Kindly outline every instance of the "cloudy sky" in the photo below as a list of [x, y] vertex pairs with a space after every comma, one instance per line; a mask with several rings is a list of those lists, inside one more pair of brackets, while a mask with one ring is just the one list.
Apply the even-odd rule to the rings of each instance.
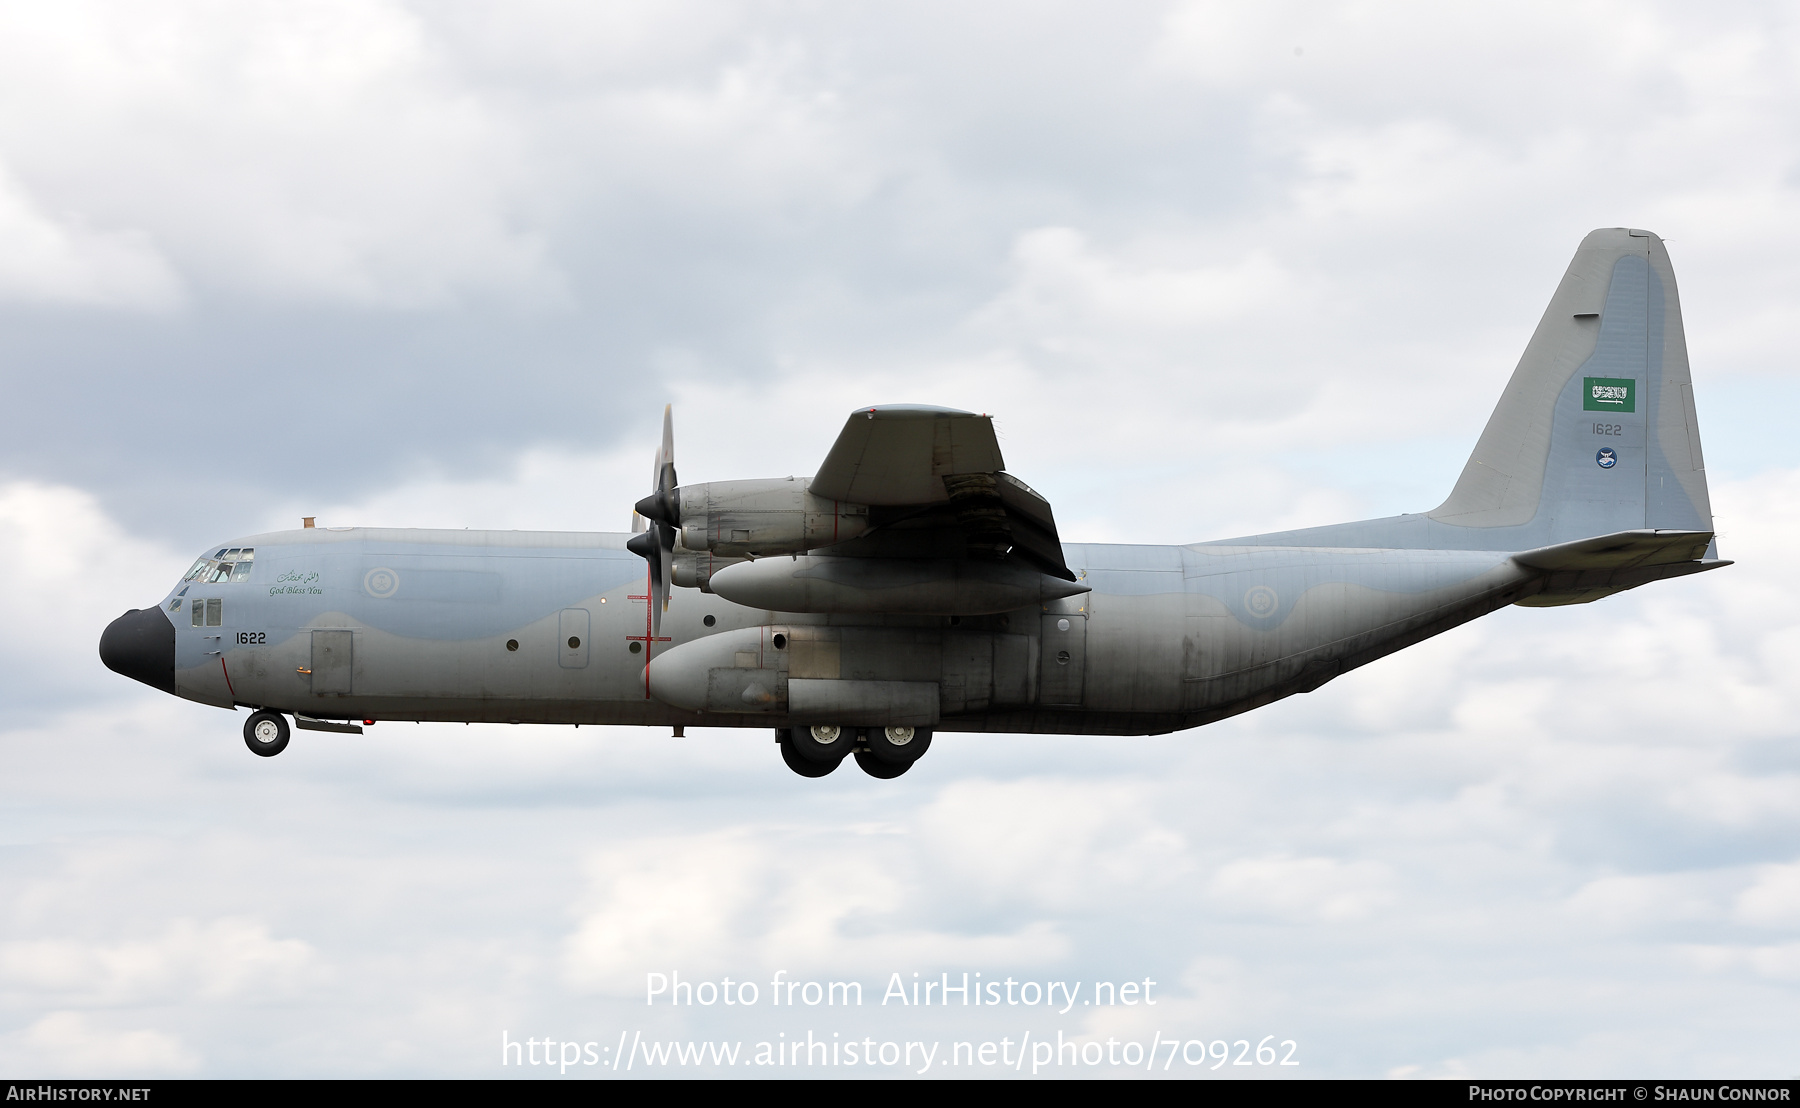
[[[88, 2], [0, 4], [0, 560], [12, 597], [0, 668], [0, 1070], [10, 1075], [503, 1076], [501, 1036], [585, 1042], [817, 1040], [1295, 1043], [1300, 1068], [1174, 1063], [1162, 1075], [1793, 1075], [1800, 1072], [1800, 601], [1790, 580], [1800, 536], [1794, 348], [1800, 257], [1800, 7], [1790, 3], [1022, 3]], [[1569, 610], [1507, 610], [1251, 716], [1154, 740], [948, 735], [901, 781], [791, 775], [764, 734], [381, 725], [360, 739], [304, 734], [277, 760], [249, 756], [234, 718], [110, 675], [94, 654], [106, 620], [157, 599], [204, 545], [318, 516], [326, 523], [621, 530], [645, 484], [662, 404], [672, 402], [686, 480], [810, 474], [852, 406], [907, 400], [995, 413], [1009, 467], [1049, 497], [1068, 540], [1181, 542], [1431, 508], [1445, 495], [1582, 234], [1622, 224], [1665, 235], [1681, 287], [1725, 569]], [[888, 980], [962, 973], [1037, 982], [1155, 981], [1156, 1006], [916, 1009], [877, 1002]], [[647, 1007], [646, 974], [762, 982], [757, 1007]], [[774, 1009], [767, 982], [862, 981], [861, 1009]]]

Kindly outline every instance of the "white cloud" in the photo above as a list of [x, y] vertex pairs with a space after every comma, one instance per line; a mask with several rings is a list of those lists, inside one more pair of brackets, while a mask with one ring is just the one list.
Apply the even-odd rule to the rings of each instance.
[[15, 585], [10, 618], [14, 631], [0, 651], [5, 675], [0, 680], [16, 710], [78, 695], [106, 695], [118, 692], [114, 677], [99, 664], [97, 648], [101, 630], [125, 610], [153, 604], [173, 585], [192, 557], [131, 535], [105, 514], [92, 494], [72, 487], [31, 482], [0, 483], [0, 573]]
[[589, 905], [566, 946], [571, 979], [617, 995], [644, 995], [647, 972], [679, 973], [687, 980], [751, 975], [766, 979], [775, 972], [832, 974], [865, 981], [865, 989], [892, 968], [960, 964], [1016, 966], [1050, 964], [1068, 956], [1069, 942], [1051, 922], [1040, 921], [1003, 933], [960, 934], [920, 924], [917, 907], [922, 876], [939, 871], [946, 858], [915, 855], [904, 840], [889, 841], [882, 828], [852, 829], [847, 838], [857, 849], [843, 850], [846, 836], [767, 827], [736, 828], [690, 837], [641, 839], [625, 847], [598, 852], [588, 861]]
[[143, 309], [167, 309], [182, 299], [181, 282], [161, 255], [140, 232], [98, 232], [79, 223], [62, 223], [48, 215], [0, 165], [0, 298]]
[[[1269, 256], [1254, 252], [1230, 264], [1211, 267], [1181, 267], [1099, 254], [1079, 231], [1065, 227], [1045, 227], [1021, 234], [1013, 253], [1017, 274], [1012, 286], [977, 316], [977, 321], [1024, 331], [1022, 337], [1062, 354], [1071, 341], [1066, 332], [1099, 329], [1107, 339], [1155, 345], [1168, 340], [1169, 332], [1179, 333], [1256, 311], [1294, 305], [1291, 280]], [[1105, 352], [1110, 344], [1094, 340], [1092, 354]]]
[[1289, 919], [1317, 919], [1329, 922], [1363, 918], [1393, 900], [1390, 875], [1382, 864], [1367, 861], [1346, 863], [1335, 859], [1318, 857], [1302, 858], [1278, 856], [1234, 861], [1220, 868], [1211, 881], [1211, 891], [1227, 912], [1247, 912]]
[[1705, 886], [1719, 882], [1706, 880], [1710, 875], [1677, 874], [1616, 875], [1597, 878], [1582, 887], [1568, 901], [1573, 911], [1598, 923], [1628, 931], [1652, 930], [1659, 924], [1689, 921], [1715, 924], [1722, 912], [1717, 891]]
[[89, 1014], [73, 1011], [56, 1011], [41, 1017], [20, 1033], [8, 1036], [0, 1049], [12, 1056], [13, 1068], [51, 1076], [108, 1077], [191, 1073], [199, 1068], [204, 1059], [175, 1036], [152, 1029], [113, 1030]]
[[[171, 264], [186, 283], [221, 292], [377, 306], [422, 306], [473, 293], [552, 304], [562, 296], [560, 278], [544, 256], [542, 239], [519, 226], [516, 188], [523, 154], [494, 110], [447, 77], [419, 20], [399, 4], [120, 4], [96, 0], [48, 8], [12, 5], [0, 48], [0, 153], [39, 193], [52, 192], [75, 221], [118, 230], [86, 250], [154, 241], [161, 255], [145, 261], [117, 246], [90, 261], [105, 273], [86, 282], [103, 292], [116, 286], [167, 301]], [[41, 289], [74, 282], [50, 256], [18, 260]]]
[[1141, 784], [1083, 784], [1057, 779], [1028, 779], [1008, 782], [965, 780], [946, 787], [918, 814], [919, 831], [933, 852], [924, 869], [960, 885], [955, 898], [1043, 910], [1071, 910], [1100, 898], [1169, 887], [1189, 878], [1192, 866], [1183, 837], [1144, 809]]
[[1800, 863], [1763, 867], [1755, 882], [1737, 896], [1734, 907], [1736, 916], [1746, 922], [1765, 927], [1791, 928], [1800, 924]]
[[90, 1004], [109, 1005], [188, 999], [266, 999], [293, 991], [313, 966], [315, 953], [304, 941], [273, 939], [266, 924], [251, 919], [229, 918], [206, 922], [175, 920], [160, 937], [112, 942], [90, 942], [62, 937], [0, 943], [0, 990], [54, 995]]

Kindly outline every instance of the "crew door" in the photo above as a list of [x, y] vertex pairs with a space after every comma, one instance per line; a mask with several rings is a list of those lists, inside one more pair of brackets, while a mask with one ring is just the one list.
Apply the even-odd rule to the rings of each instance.
[[352, 690], [353, 656], [353, 632], [349, 630], [314, 630], [311, 636], [311, 689], [314, 694], [349, 694]]

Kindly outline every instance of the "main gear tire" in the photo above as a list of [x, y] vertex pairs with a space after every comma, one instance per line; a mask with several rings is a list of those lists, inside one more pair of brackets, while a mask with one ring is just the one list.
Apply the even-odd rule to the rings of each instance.
[[818, 778], [831, 774], [843, 759], [818, 760], [802, 754], [796, 749], [792, 730], [785, 730], [779, 743], [782, 759], [789, 768], [798, 775], [809, 778]]
[[889, 780], [901, 776], [912, 767], [913, 761], [896, 763], [887, 761], [877, 757], [867, 751], [859, 749], [853, 755], [859, 767], [866, 773], [878, 779]]
[[853, 729], [834, 724], [816, 724], [793, 727], [789, 732], [797, 752], [811, 760], [836, 764], [850, 751], [855, 742], [856, 735]]
[[285, 717], [279, 713], [261, 709], [253, 714], [247, 720], [243, 730], [245, 742], [252, 753], [262, 757], [272, 757], [281, 753], [287, 746], [290, 740], [290, 729]]
[[867, 749], [872, 756], [884, 762], [896, 765], [909, 765], [924, 755], [929, 748], [932, 736], [931, 729], [889, 726], [868, 728], [866, 739]]

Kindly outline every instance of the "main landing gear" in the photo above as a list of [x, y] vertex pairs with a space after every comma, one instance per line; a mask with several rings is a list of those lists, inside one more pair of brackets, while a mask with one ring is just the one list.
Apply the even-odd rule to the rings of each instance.
[[777, 729], [776, 736], [784, 762], [796, 773], [805, 777], [822, 777], [834, 771], [847, 755], [851, 755], [863, 771], [878, 779], [893, 779], [903, 774], [930, 748], [931, 730], [924, 728], [888, 726], [858, 729], [829, 724], [816, 725]]
[[288, 745], [290, 738], [289, 726], [284, 716], [277, 712], [261, 710], [251, 714], [244, 727], [244, 736], [247, 746], [253, 753], [263, 757], [272, 757], [282, 752]]

